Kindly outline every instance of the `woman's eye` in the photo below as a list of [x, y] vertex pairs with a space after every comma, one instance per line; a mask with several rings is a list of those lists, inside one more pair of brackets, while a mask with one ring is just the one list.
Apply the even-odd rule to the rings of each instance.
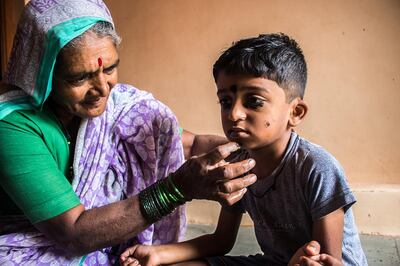
[[103, 70], [103, 74], [104, 73], [108, 75], [112, 74], [116, 68], [117, 67], [113, 66], [108, 68], [107, 68]]
[[256, 109], [263, 106], [264, 104], [264, 100], [257, 97], [251, 97], [247, 98], [245, 103], [244, 106], [248, 108]]
[[87, 77], [85, 76], [80, 76], [82, 77], [78, 77], [71, 79], [67, 80], [67, 82], [73, 85], [79, 85], [86, 81], [87, 79]]
[[221, 98], [220, 100], [219, 98], [219, 103], [222, 109], [229, 109], [231, 105], [231, 103], [229, 99], [225, 98]]

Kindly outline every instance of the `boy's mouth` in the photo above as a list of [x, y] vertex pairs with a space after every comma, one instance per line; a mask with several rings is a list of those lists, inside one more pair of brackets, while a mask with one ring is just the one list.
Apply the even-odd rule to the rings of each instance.
[[237, 127], [234, 127], [228, 130], [228, 134], [229, 138], [234, 139], [244, 137], [249, 135], [249, 132], [241, 128]]

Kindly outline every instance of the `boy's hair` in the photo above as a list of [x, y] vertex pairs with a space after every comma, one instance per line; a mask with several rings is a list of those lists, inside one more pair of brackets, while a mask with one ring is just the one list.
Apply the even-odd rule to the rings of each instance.
[[235, 43], [220, 56], [213, 66], [213, 75], [216, 82], [220, 72], [224, 71], [227, 75], [246, 74], [254, 75], [256, 77], [264, 77], [274, 81], [284, 89], [288, 102], [297, 97], [303, 98], [307, 79], [307, 68], [303, 53], [296, 41], [282, 33], [277, 34], [263, 34], [256, 37], [241, 40]]

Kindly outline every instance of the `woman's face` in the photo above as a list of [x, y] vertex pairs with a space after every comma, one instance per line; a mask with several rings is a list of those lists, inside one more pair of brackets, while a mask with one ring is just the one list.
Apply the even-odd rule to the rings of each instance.
[[67, 116], [77, 116], [83, 118], [95, 117], [100, 115], [104, 112], [111, 89], [117, 82], [117, 68], [119, 61], [118, 54], [115, 46], [110, 37], [99, 37], [91, 32], [87, 32], [81, 39], [81, 45], [77, 48], [70, 48], [61, 51], [59, 56], [53, 80], [53, 86], [51, 98], [56, 105], [58, 113]]

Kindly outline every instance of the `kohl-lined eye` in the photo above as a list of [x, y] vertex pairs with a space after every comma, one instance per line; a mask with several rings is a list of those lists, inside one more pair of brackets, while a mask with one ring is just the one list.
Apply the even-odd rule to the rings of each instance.
[[264, 100], [258, 97], [254, 96], [249, 96], [251, 97], [247, 97], [244, 103], [244, 106], [247, 108], [256, 109], [262, 107], [264, 104]]
[[229, 109], [231, 106], [231, 100], [227, 97], [222, 97], [224, 98], [220, 98], [218, 102], [220, 105], [222, 109]]

